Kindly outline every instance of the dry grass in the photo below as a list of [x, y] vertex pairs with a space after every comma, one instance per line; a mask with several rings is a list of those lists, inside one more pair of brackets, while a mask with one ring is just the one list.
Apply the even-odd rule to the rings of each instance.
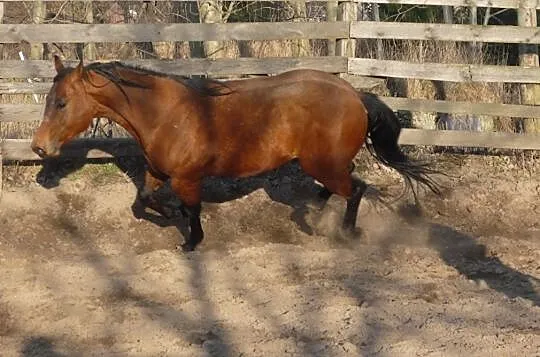
[[[397, 79], [391, 81], [389, 86], [392, 94], [409, 98], [491, 103], [511, 103], [516, 96], [513, 92], [514, 88], [502, 83], [468, 83], [446, 82], [416, 79]], [[504, 53], [500, 53], [497, 57], [487, 55], [482, 45], [472, 46], [472, 44], [434, 41], [384, 41], [382, 58], [420, 63], [447, 63], [488, 64], [506, 65], [506, 57]], [[514, 123], [512, 118], [476, 115], [451, 115], [453, 124], [463, 129], [476, 130], [487, 130], [514, 131]], [[412, 112], [411, 117], [411, 126], [428, 129], [435, 129], [439, 120], [439, 126], [445, 127], [442, 123], [449, 117], [433, 112]], [[368, 57], [376, 57], [375, 44], [363, 42], [360, 47], [361, 55]]]

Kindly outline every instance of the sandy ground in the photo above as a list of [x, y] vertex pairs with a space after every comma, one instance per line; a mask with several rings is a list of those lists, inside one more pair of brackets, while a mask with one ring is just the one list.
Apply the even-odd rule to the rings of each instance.
[[[0, 356], [357, 356], [540, 356], [540, 165], [524, 161], [522, 166], [513, 159], [439, 155], [435, 159], [445, 163], [452, 178], [443, 180], [448, 187], [443, 198], [422, 194], [423, 217], [414, 216], [401, 199], [389, 207], [377, 202], [374, 189], [362, 203], [358, 223], [361, 233], [356, 239], [339, 239], [332, 229], [343, 213], [343, 201], [334, 196], [322, 212], [301, 207], [317, 188], [307, 177], [298, 176], [294, 165], [264, 176], [247, 180], [209, 180], [206, 186], [202, 221], [207, 237], [196, 252], [186, 254], [176, 249], [185, 226], [181, 218], [166, 220], [149, 212], [135, 216], [131, 208], [137, 188], [125, 175], [78, 170], [64, 178], [40, 179], [46, 187], [36, 184], [36, 176], [26, 170], [5, 170], [9, 183], [0, 203]], [[368, 162], [358, 168], [366, 180], [390, 199], [402, 189], [397, 176]], [[305, 224], [300, 220], [307, 211]]]

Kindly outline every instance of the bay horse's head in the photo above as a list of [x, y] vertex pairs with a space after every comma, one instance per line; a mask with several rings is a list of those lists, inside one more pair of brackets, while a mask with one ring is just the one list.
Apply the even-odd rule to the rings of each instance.
[[76, 68], [65, 67], [58, 56], [54, 56], [54, 65], [57, 73], [52, 87], [47, 95], [45, 108], [42, 122], [34, 134], [31, 146], [33, 151], [42, 158], [58, 156], [62, 145], [89, 127], [96, 113], [95, 105], [86, 91], [84, 83], [85, 71], [82, 60]]

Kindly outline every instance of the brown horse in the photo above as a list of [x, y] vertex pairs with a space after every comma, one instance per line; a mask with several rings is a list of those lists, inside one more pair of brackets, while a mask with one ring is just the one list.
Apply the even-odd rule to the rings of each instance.
[[75, 68], [65, 67], [56, 55], [54, 63], [57, 73], [47, 98], [43, 121], [33, 137], [32, 150], [41, 157], [58, 157], [62, 145], [89, 127], [94, 117], [108, 117], [123, 127], [139, 142], [149, 166], [143, 187], [138, 196], [141, 203], [161, 213], [165, 213], [151, 195], [170, 178], [171, 187], [183, 203], [183, 212], [189, 219], [190, 232], [182, 247], [185, 251], [193, 250], [204, 237], [200, 221], [201, 199], [201, 182], [204, 176], [246, 177], [274, 169], [296, 158], [303, 170], [325, 186], [320, 195], [328, 198], [333, 192], [348, 199], [342, 227], [347, 231], [354, 230], [360, 201], [367, 184], [351, 175], [352, 161], [364, 142], [376, 159], [400, 172], [412, 189], [411, 180], [416, 180], [438, 193], [437, 185], [429, 175], [436, 172], [428, 166], [412, 161], [397, 146], [401, 126], [393, 111], [375, 96], [358, 92], [345, 81], [325, 72], [310, 70], [295, 70], [271, 77], [223, 82], [204, 79], [192, 79], [159, 73], [118, 63], [94, 63], [84, 67], [82, 62]]

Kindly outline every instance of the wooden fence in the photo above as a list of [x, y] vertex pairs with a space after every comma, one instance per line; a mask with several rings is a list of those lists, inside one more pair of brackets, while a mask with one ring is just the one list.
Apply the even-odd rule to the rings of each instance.
[[[89, 43], [177, 41], [266, 40], [284, 40], [327, 39], [342, 42], [354, 39], [384, 39], [511, 43], [531, 45], [540, 44], [540, 32], [536, 26], [487, 26], [479, 25], [357, 21], [346, 13], [348, 6], [355, 6], [353, 1], [340, 2], [340, 21], [318, 22], [222, 23], [82, 24], [0, 24], [0, 44], [19, 43]], [[147, 60], [127, 61], [155, 70], [184, 75], [205, 75], [213, 77], [253, 75], [270, 75], [297, 68], [313, 68], [336, 74], [351, 82], [358, 89], [368, 90], [386, 78], [410, 78], [456, 82], [486, 82], [540, 84], [540, 71], [539, 67], [430, 63], [416, 63], [394, 60], [357, 58], [343, 50], [335, 52], [338, 56], [261, 58]], [[401, 144], [540, 150], [540, 137], [536, 134], [523, 134], [442, 130], [427, 130], [406, 128], [399, 139]], [[394, 110], [421, 112], [435, 112], [534, 118], [540, 118], [540, 108], [533, 104], [526, 105], [381, 97]], [[50, 87], [54, 71], [51, 61], [35, 60], [2, 60], [0, 67], [0, 94], [45, 94]], [[511, 8], [518, 9], [540, 9], [540, 1], [520, 0], [370, 0], [371, 3], [388, 4], [409, 4], [443, 6]], [[138, 148], [129, 140], [82, 140], [70, 146], [65, 155], [85, 155], [89, 157], [105, 157], [113, 155], [138, 155]], [[0, 123], [39, 121], [43, 104], [0, 104]], [[6, 139], [1, 141], [0, 156], [4, 160], [40, 160], [29, 148], [29, 139]], [[42, 78], [39, 82], [25, 83], [26, 78]]]

